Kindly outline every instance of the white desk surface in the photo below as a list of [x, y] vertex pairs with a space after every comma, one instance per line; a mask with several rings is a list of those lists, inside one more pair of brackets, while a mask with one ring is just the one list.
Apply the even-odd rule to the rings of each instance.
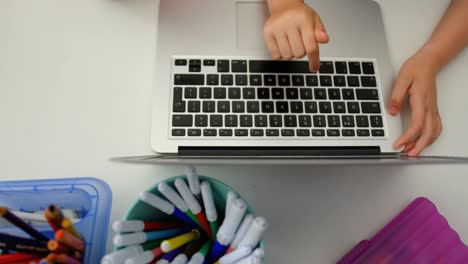
[[[183, 173], [183, 166], [132, 165], [108, 162], [108, 157], [150, 154], [150, 132], [151, 100], [155, 50], [157, 3], [153, 0], [90, 0], [70, 1], [50, 0], [34, 1], [2, 0], [0, 4], [0, 180], [6, 180], [93, 176], [105, 180], [113, 190], [112, 221], [121, 217], [140, 192], [162, 179]], [[358, 241], [369, 237], [415, 197], [424, 196], [431, 198], [464, 240], [468, 243], [468, 213], [466, 209], [468, 178], [467, 166], [459, 165], [406, 166], [393, 166], [376, 167], [287, 166], [199, 166], [200, 173], [220, 179], [241, 192], [259, 214], [264, 215], [271, 221], [271, 228], [266, 236], [267, 263], [287, 263], [294, 257], [296, 263], [334, 263]], [[468, 155], [467, 122], [468, 74], [468, 52], [464, 51], [438, 78], [440, 107], [445, 129], [437, 143], [426, 153]], [[420, 0], [416, 1], [395, 0], [382, 2], [387, 25], [392, 57], [396, 68], [426, 40], [447, 5], [448, 0]]]

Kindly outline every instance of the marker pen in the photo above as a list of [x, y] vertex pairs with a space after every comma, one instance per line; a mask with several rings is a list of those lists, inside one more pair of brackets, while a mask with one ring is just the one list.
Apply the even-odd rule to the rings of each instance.
[[212, 235], [215, 236], [218, 230], [218, 225], [217, 221], [218, 217], [216, 208], [214, 202], [210, 183], [204, 180], [201, 184], [201, 190], [204, 206], [207, 219], [209, 223]]
[[194, 254], [190, 260], [187, 264], [202, 264], [204, 263], [211, 245], [211, 242], [208, 240], [198, 252]]
[[191, 191], [195, 196], [200, 197], [200, 186], [198, 174], [195, 168], [196, 167], [190, 166], [185, 171], [185, 173], [187, 177], [189, 185]]
[[251, 214], [247, 214], [244, 218], [236, 233], [234, 238], [231, 243], [227, 251], [227, 253], [231, 252], [235, 249], [236, 249], [238, 245], [241, 240], [245, 235], [247, 231], [254, 219], [254, 216]]
[[250, 255], [252, 252], [251, 248], [247, 247], [240, 247], [229, 253], [220, 258], [219, 261], [220, 264], [233, 264], [242, 259]]
[[148, 263], [157, 258], [163, 255], [163, 253], [161, 249], [159, 248], [154, 248], [156, 249], [146, 251], [138, 255], [131, 258], [126, 259], [124, 263], [127, 264], [133, 264]]
[[186, 231], [186, 228], [174, 228], [170, 229], [148, 232], [139, 232], [123, 234], [118, 234], [114, 237], [113, 241], [114, 245], [118, 247], [122, 247], [130, 245], [138, 244], [146, 242], [146, 241], [159, 240], [178, 235]]
[[156, 240], [154, 241], [150, 241], [140, 245], [132, 245], [111, 253], [110, 253], [102, 258], [101, 264], [122, 264], [124, 263], [126, 259], [134, 257], [144, 252], [145, 251], [154, 249], [159, 247], [160, 243], [160, 241]]
[[112, 224], [112, 228], [114, 232], [121, 233], [136, 232], [147, 231], [151, 231], [167, 229], [177, 227], [179, 223], [172, 221], [166, 221], [154, 222], [150, 221], [132, 220], [126, 220], [122, 221], [118, 220]]
[[158, 186], [158, 190], [171, 202], [181, 211], [186, 214], [195, 222], [201, 226], [198, 219], [196, 217], [182, 198], [172, 187], [165, 183], [160, 183]]
[[256, 248], [268, 226], [267, 220], [263, 217], [256, 217], [253, 221], [249, 228], [246, 232], [244, 236], [241, 240], [238, 245], [238, 247], [245, 247]]

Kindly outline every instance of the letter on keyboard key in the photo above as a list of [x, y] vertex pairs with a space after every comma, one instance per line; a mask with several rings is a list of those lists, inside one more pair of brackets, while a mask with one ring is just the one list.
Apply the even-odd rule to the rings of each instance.
[[375, 77], [371, 76], [361, 76], [361, 83], [362, 87], [376, 87], [376, 81]]
[[379, 99], [378, 92], [376, 89], [357, 89], [356, 92], [356, 96], [358, 100], [377, 100]]
[[193, 119], [192, 115], [173, 115], [172, 120], [172, 126], [175, 127], [191, 127], [193, 124]]
[[204, 75], [202, 74], [175, 74], [174, 79], [174, 84], [177, 85], [204, 85]]
[[330, 74], [334, 73], [334, 70], [333, 63], [329, 61], [321, 61], [320, 64], [320, 68], [319, 72], [321, 73], [325, 73]]
[[379, 102], [364, 102], [362, 103], [361, 104], [361, 108], [363, 113], [381, 113], [380, 105]]

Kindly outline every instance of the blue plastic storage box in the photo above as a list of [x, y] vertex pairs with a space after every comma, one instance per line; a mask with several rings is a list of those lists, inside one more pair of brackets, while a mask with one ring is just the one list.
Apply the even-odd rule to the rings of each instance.
[[[0, 206], [5, 206], [12, 210], [27, 212], [32, 212], [44, 210], [51, 204], [56, 204], [65, 209], [70, 209], [76, 212], [81, 220], [74, 225], [82, 235], [86, 243], [86, 247], [84, 263], [89, 264], [99, 263], [106, 250], [106, 244], [110, 213], [112, 202], [112, 194], [110, 188], [104, 181], [94, 178], [69, 178], [67, 179], [31, 180], [27, 181], [6, 181], [0, 182]], [[0, 232], [3, 232], [28, 237], [28, 235], [19, 229], [8, 224], [4, 221], [0, 221]], [[52, 238], [54, 234], [48, 223], [33, 226], [48, 236]]]

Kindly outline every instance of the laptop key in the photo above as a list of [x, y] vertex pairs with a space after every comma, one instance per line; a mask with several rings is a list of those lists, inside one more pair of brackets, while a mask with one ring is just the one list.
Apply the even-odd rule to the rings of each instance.
[[356, 121], [357, 127], [369, 127], [369, 124], [368, 117], [363, 115], [360, 115], [356, 116]]
[[369, 115], [371, 126], [374, 127], [383, 127], [382, 117], [380, 116], [375, 115], [371, 115], [370, 117]]
[[195, 87], [185, 87], [184, 91], [184, 95], [186, 99], [193, 99], [197, 98], [197, 88]]
[[295, 115], [285, 115], [284, 118], [284, 126], [287, 127], [297, 127], [297, 119]]
[[312, 136], [317, 137], [324, 137], [325, 135], [325, 130], [321, 129], [313, 129], [312, 132]]
[[282, 116], [280, 115], [270, 115], [269, 117], [269, 121], [270, 127], [282, 127]]
[[188, 104], [188, 112], [191, 113], [199, 113], [201, 109], [201, 105], [200, 101], [189, 101]]
[[279, 130], [277, 129], [267, 129], [266, 132], [266, 136], [271, 137], [275, 137], [279, 136]]
[[199, 98], [202, 99], [211, 99], [211, 93], [212, 91], [210, 87], [200, 87], [199, 90]]
[[201, 72], [201, 61], [199, 60], [190, 60], [189, 63], [189, 72]]
[[205, 113], [214, 113], [215, 111], [215, 102], [213, 101], [203, 101], [202, 106], [202, 111]]
[[278, 78], [278, 85], [281, 86], [290, 86], [291, 84], [290, 76], [288, 75], [279, 75]]
[[319, 88], [315, 88], [317, 89], [314, 89], [314, 93], [315, 99], [322, 100], [328, 99], [327, 98], [326, 89]]
[[232, 88], [228, 88], [228, 95], [229, 99], [241, 99], [241, 89], [237, 87], [230, 87]]
[[260, 111], [259, 106], [259, 102], [257, 101], [249, 101], [251, 102], [247, 102], [247, 112], [250, 113], [259, 113]]
[[327, 61], [321, 61], [320, 64], [320, 68], [319, 72], [321, 73], [325, 73], [330, 74], [334, 73], [334, 71], [333, 62]]
[[231, 64], [232, 68], [232, 72], [237, 72], [235, 73], [242, 72], [247, 72], [247, 61], [245, 60], [232, 60]]
[[360, 113], [360, 107], [358, 102], [349, 102], [347, 103], [348, 113]]
[[384, 137], [384, 130], [380, 129], [373, 129], [372, 132], [371, 131], [373, 137]]
[[268, 121], [266, 120], [268, 120], [266, 115], [255, 115], [255, 127], [267, 127], [268, 125]]
[[182, 99], [182, 92], [183, 92], [181, 87], [174, 87], [174, 91], [173, 98], [174, 96], [174, 101], [181, 101]]
[[274, 102], [267, 101], [265, 102], [266, 101], [262, 102], [262, 112], [265, 113], [273, 113], [274, 111]]
[[235, 129], [235, 136], [240, 137], [244, 137], [248, 136], [248, 130], [246, 129]]
[[221, 85], [225, 85], [225, 86], [229, 85], [233, 85], [233, 75], [229, 74], [222, 74], [221, 77]]
[[295, 86], [303, 86], [305, 85], [304, 80], [304, 76], [302, 75], [293, 75], [292, 78], [292, 84]]
[[361, 76], [361, 83], [362, 87], [375, 87], [377, 86], [375, 77], [371, 76]]
[[310, 88], [301, 88], [300, 91], [300, 97], [302, 100], [313, 99], [312, 93], [312, 89]]
[[342, 96], [344, 100], [353, 100], [355, 99], [354, 94], [354, 90], [352, 89], [342, 89]]
[[298, 89], [296, 88], [286, 88], [286, 98], [289, 99], [298, 99], [299, 97], [298, 93]]
[[300, 129], [296, 130], [296, 133], [298, 137], [309, 137], [310, 135], [310, 131], [306, 129]]
[[211, 115], [210, 118], [210, 127], [222, 127], [223, 125], [223, 116], [221, 115]]
[[328, 89], [328, 96], [330, 100], [340, 100], [341, 98], [340, 90], [338, 89]]
[[260, 137], [264, 136], [264, 130], [262, 129], [251, 129], [250, 131], [250, 135], [253, 137]]
[[226, 137], [232, 137], [233, 135], [233, 130], [231, 129], [220, 129], [219, 132], [219, 136]]
[[328, 129], [327, 132], [327, 136], [330, 137], [339, 137], [340, 135], [340, 130], [336, 129]]
[[352, 129], [343, 129], [342, 132], [342, 136], [347, 137], [354, 137], [355, 135], [355, 131]]
[[331, 113], [332, 111], [331, 103], [329, 102], [319, 102], [319, 105], [320, 113]]
[[360, 137], [369, 137], [370, 135], [370, 133], [368, 129], [358, 129], [357, 132], [357, 136]]
[[236, 75], [235, 76], [235, 84], [239, 86], [246, 86], [248, 81], [247, 80], [247, 75], [242, 75], [238, 74]]
[[197, 136], [201, 136], [201, 129], [188, 129], [188, 131], [187, 135], [191, 137]]
[[345, 104], [344, 102], [333, 102], [333, 105], [334, 113], [346, 113]]
[[191, 115], [173, 115], [172, 118], [172, 126], [175, 127], [192, 127], [193, 123], [193, 116]]
[[261, 75], [250, 75], [250, 85], [253, 86], [261, 86], [262, 84], [262, 79]]
[[317, 113], [317, 103], [315, 102], [305, 102], [305, 112], [308, 113]]
[[252, 127], [253, 125], [252, 116], [250, 115], [240, 115], [239, 120], [240, 118], [240, 127]]
[[186, 66], [187, 64], [187, 60], [185, 59], [176, 59], [175, 62], [175, 66]]
[[258, 88], [257, 91], [257, 98], [260, 99], [270, 99], [270, 92], [268, 88]]
[[302, 115], [300, 116], [299, 117], [299, 126], [302, 127], [312, 127], [311, 116], [307, 115]]
[[348, 72], [347, 67], [347, 63], [342, 61], [337, 61], [336, 63], [335, 61], [335, 65], [336, 73], [339, 74], [347, 74]]
[[245, 88], [241, 89], [243, 90], [243, 99], [255, 99], [255, 89], [253, 88]]
[[275, 75], [264, 75], [264, 85], [267, 86], [276, 86], [276, 79]]
[[218, 60], [217, 63], [217, 68], [218, 72], [229, 72], [229, 60]]
[[185, 136], [185, 129], [172, 129], [172, 136]]
[[238, 125], [238, 120], [237, 115], [226, 115], [225, 118], [225, 127], [237, 127]]
[[362, 62], [362, 69], [364, 74], [375, 74], [374, 67], [372, 62]]
[[281, 135], [284, 137], [291, 137], [295, 135], [293, 134], [295, 134], [293, 129], [282, 129], [281, 131]]
[[332, 86], [332, 80], [331, 76], [325, 75], [321, 75], [320, 78], [320, 85], [323, 87], [327, 87]]
[[350, 115], [346, 115], [342, 116], [342, 123], [343, 127], [353, 127], [355, 126], [354, 117]]
[[207, 77], [207, 85], [219, 85], [219, 75], [215, 74], [208, 74]]
[[350, 74], [361, 74], [361, 71], [360, 62], [350, 62], [348, 63], [349, 65], [349, 70]]
[[306, 78], [306, 82], [307, 86], [314, 86], [312, 87], [318, 86], [318, 77], [315, 75], [307, 75]]
[[232, 101], [232, 112], [237, 113], [244, 113], [245, 111], [245, 102], [243, 101]]
[[203, 132], [203, 136], [208, 137], [215, 137], [217, 134], [217, 130], [215, 129], [204, 129]]
[[337, 75], [333, 77], [333, 80], [334, 86], [338, 87], [342, 87], [346, 86], [346, 80], [345, 76]]
[[208, 116], [206, 115], [196, 115], [195, 118], [195, 126], [198, 127], [207, 127], [208, 125]]
[[328, 124], [329, 127], [340, 127], [341, 125], [340, 121], [340, 117], [336, 115], [329, 115], [331, 116], [327, 116]]
[[215, 66], [215, 60], [210, 59], [207, 59], [203, 60], [203, 66]]
[[283, 101], [279, 101], [277, 102], [276, 103], [276, 112], [279, 113], [289, 113], [288, 102]]
[[356, 92], [356, 96], [358, 100], [377, 100], [379, 99], [378, 92], [376, 89], [357, 89]]
[[275, 99], [284, 99], [284, 89], [282, 88], [272, 88], [272, 98]]
[[347, 76], [347, 80], [349, 88], [350, 87], [359, 87], [360, 85], [359, 78], [356, 76]]
[[217, 111], [220, 113], [229, 113], [230, 111], [230, 102], [228, 101], [218, 101], [217, 104]]
[[186, 108], [186, 103], [184, 101], [180, 100], [176, 100], [175, 102], [174, 100], [173, 107], [173, 112], [177, 113], [181, 113], [185, 112]]
[[217, 87], [215, 88], [214, 89], [214, 93], [213, 97], [216, 99], [225, 99], [226, 97], [226, 88], [224, 87]]
[[326, 127], [326, 125], [325, 116], [321, 115], [317, 115], [313, 116], [313, 121], [314, 127]]
[[177, 85], [204, 85], [204, 74], [175, 74], [174, 79], [174, 84]]
[[365, 102], [361, 103], [362, 112], [365, 113], [369, 113], [373, 114], [377, 113], [381, 113], [380, 105], [379, 102]]
[[291, 112], [294, 113], [303, 113], [303, 106], [302, 102], [292, 102], [290, 103], [291, 105]]

